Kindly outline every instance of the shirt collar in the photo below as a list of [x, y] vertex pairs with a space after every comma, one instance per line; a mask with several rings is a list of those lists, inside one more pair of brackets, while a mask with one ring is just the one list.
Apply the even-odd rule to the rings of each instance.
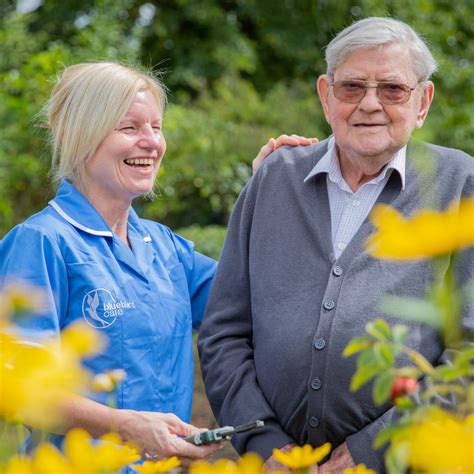
[[[63, 179], [60, 184], [55, 198], [49, 202], [49, 205], [54, 208], [59, 215], [69, 223], [78, 229], [93, 235], [105, 237], [113, 237], [113, 233], [101, 216], [88, 200], [79, 191], [73, 184]], [[141, 224], [136, 212], [130, 207], [128, 220], [135, 230], [142, 235], [145, 242], [152, 240]]]
[[[329, 179], [340, 186], [345, 183], [341, 173], [336, 151], [334, 136], [330, 136], [328, 143], [328, 147], [326, 152], [305, 178], [304, 181], [305, 182], [317, 175], [325, 173], [328, 175]], [[387, 174], [390, 170], [396, 170], [400, 176], [402, 184], [402, 191], [405, 187], [405, 179], [406, 153], [407, 145], [400, 149], [388, 164], [384, 168], [380, 174], [370, 182], [378, 183], [386, 178]]]

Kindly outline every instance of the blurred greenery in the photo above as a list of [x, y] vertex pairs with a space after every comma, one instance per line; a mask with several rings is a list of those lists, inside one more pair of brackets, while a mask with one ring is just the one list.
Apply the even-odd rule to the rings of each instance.
[[[55, 190], [48, 177], [49, 153], [46, 129], [35, 127], [41, 120], [38, 114], [47, 99], [56, 76], [63, 66], [82, 61], [113, 60], [145, 65], [166, 71], [164, 79], [171, 92], [163, 130], [169, 147], [159, 178], [159, 197], [153, 201], [137, 201], [140, 215], [166, 223], [174, 229], [191, 226], [226, 225], [234, 200], [251, 174], [250, 162], [268, 138], [285, 132], [324, 137], [330, 133], [315, 94], [315, 78], [324, 71], [324, 47], [339, 30], [359, 18], [376, 15], [389, 15], [407, 22], [427, 38], [440, 65], [440, 71], [435, 78], [436, 99], [424, 128], [417, 132], [419, 138], [474, 153], [474, 24], [472, 20], [472, 0], [458, 0], [455, 6], [448, 0], [341, 0], [337, 2], [326, 0], [159, 0], [138, 0], [0, 0], [0, 188], [0, 236], [17, 223], [43, 207]], [[195, 227], [190, 234], [197, 239], [204, 232]], [[216, 245], [212, 244], [208, 252], [218, 256]]]
[[194, 242], [196, 250], [216, 260], [219, 259], [221, 250], [224, 242], [226, 231], [226, 226], [211, 225], [202, 227], [198, 225], [193, 225], [188, 227], [179, 229], [176, 232], [182, 236]]

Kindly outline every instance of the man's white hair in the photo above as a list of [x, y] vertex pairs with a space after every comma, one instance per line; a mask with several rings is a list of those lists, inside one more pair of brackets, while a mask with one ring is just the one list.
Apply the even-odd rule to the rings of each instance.
[[404, 45], [409, 51], [413, 69], [419, 81], [426, 81], [437, 69], [437, 63], [424, 40], [409, 26], [404, 22], [390, 18], [378, 17], [370, 17], [358, 21], [341, 31], [329, 44], [326, 49], [327, 74], [333, 76], [338, 65], [346, 59], [349, 54], [358, 49], [368, 49], [392, 43]]

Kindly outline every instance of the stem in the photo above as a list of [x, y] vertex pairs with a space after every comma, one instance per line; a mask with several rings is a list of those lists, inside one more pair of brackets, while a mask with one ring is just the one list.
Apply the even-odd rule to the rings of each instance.
[[419, 368], [423, 373], [439, 378], [441, 378], [437, 375], [433, 366], [424, 356], [415, 350], [410, 348], [406, 346], [402, 346], [402, 352], [405, 352], [409, 357]]
[[293, 474], [309, 474], [310, 467], [304, 467], [302, 468], [298, 468], [293, 471]]
[[456, 254], [449, 255], [445, 255], [437, 257], [433, 260], [433, 268], [435, 276], [435, 281], [433, 287], [434, 302], [441, 312], [441, 333], [446, 347], [456, 347], [462, 340], [461, 316], [462, 310], [462, 297], [457, 284], [454, 270]]

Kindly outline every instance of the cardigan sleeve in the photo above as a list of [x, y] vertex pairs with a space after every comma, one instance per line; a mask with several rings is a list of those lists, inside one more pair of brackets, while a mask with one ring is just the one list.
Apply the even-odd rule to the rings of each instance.
[[254, 451], [265, 459], [271, 455], [273, 448], [282, 446], [288, 443], [294, 443], [293, 439], [284, 432], [260, 387], [256, 375], [253, 348], [253, 333], [248, 256], [249, 239], [252, 225], [252, 212], [258, 189], [257, 177], [253, 177], [238, 199], [231, 218], [223, 251], [211, 292], [204, 321], [202, 325], [198, 342], [204, 379], [207, 393], [213, 412], [221, 425], [238, 425], [259, 419], [265, 421], [265, 426], [253, 432], [240, 434], [233, 438], [233, 442], [238, 452]]

